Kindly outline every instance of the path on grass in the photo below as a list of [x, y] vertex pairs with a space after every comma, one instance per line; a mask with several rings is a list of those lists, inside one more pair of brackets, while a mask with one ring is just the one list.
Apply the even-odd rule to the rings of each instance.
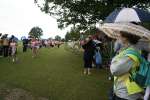
[[[83, 66], [82, 59], [82, 55], [76, 55], [71, 52], [67, 49], [64, 49], [64, 45], [60, 48], [43, 48], [40, 50], [40, 54], [37, 58], [33, 59], [30, 50], [28, 52], [24, 53], [23, 54], [20, 50], [18, 53], [19, 58], [19, 62], [17, 64], [13, 64], [10, 60], [9, 58], [0, 58], [0, 89], [6, 88], [11, 90], [12, 89], [18, 88], [28, 92], [33, 95], [36, 96], [48, 98], [50, 100], [106, 100], [108, 92], [109, 86], [110, 88], [110, 83], [107, 79], [108, 76], [105, 70], [95, 70], [95, 68], [92, 72], [92, 75], [88, 76], [83, 75], [82, 72], [83, 69], [82, 64]], [[0, 94], [0, 98], [2, 96], [1, 92]]]

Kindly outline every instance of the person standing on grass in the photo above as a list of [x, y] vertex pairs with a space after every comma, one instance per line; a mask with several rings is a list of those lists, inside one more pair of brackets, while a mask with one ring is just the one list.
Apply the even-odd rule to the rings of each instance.
[[23, 52], [26, 52], [27, 51], [28, 43], [28, 39], [24, 38], [26, 39], [21, 40], [23, 41]]
[[31, 41], [32, 52], [32, 56], [33, 58], [37, 56], [37, 42], [35, 38], [34, 37]]
[[14, 40], [13, 39], [10, 43], [11, 51], [12, 61], [15, 62], [17, 61], [16, 52], [17, 54], [17, 42]]
[[59, 48], [61, 44], [61, 42], [59, 41], [57, 41], [57, 47]]
[[91, 36], [88, 36], [88, 38], [86, 38], [85, 42], [82, 46], [82, 47], [84, 50], [84, 58], [83, 56], [84, 62], [84, 74], [86, 74], [90, 75], [91, 73], [92, 64], [94, 53], [95, 48], [93, 43], [92, 38]]
[[9, 42], [8, 37], [7, 39], [8, 34], [5, 34], [2, 39], [3, 39], [3, 51], [4, 57], [8, 57], [9, 44]]
[[120, 49], [119, 55], [118, 53], [112, 60], [110, 68], [112, 75], [114, 75], [114, 85], [113, 90], [115, 97], [114, 95], [114, 100], [137, 100], [142, 97], [141, 92], [143, 92], [143, 90], [138, 84], [133, 81], [130, 80], [130, 72], [134, 72], [136, 67], [139, 66], [140, 62], [139, 63], [138, 57], [135, 56], [131, 54], [126, 54], [127, 50], [132, 50], [132, 51], [140, 53], [139, 49], [135, 46], [140, 38], [140, 37], [128, 32], [121, 31], [119, 35], [119, 37], [122, 43], [124, 48], [123, 47], [121, 51]]

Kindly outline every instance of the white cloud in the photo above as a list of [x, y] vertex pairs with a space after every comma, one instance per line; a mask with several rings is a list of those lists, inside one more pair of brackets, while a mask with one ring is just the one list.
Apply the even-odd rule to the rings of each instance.
[[43, 38], [54, 37], [55, 35], [59, 35], [63, 37], [65, 36], [66, 30], [70, 30], [69, 29], [63, 30], [64, 31], [58, 29], [56, 20], [42, 12], [40, 10], [34, 3], [34, 0], [0, 0], [0, 13], [1, 11], [0, 18], [0, 32], [9, 34], [10, 35], [15, 35], [20, 38], [22, 36], [27, 36], [31, 28], [35, 26], [38, 26], [42, 28], [44, 32]]

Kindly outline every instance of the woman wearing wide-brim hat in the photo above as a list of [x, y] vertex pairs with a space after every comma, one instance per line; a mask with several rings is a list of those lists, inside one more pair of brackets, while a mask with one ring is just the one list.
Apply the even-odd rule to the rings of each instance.
[[130, 72], [132, 72], [135, 68], [140, 63], [137, 57], [133, 55], [126, 54], [126, 50], [132, 49], [132, 51], [139, 52], [140, 54], [140, 51], [136, 46], [140, 38], [140, 37], [134, 34], [128, 32], [122, 31], [121, 30], [118, 34], [119, 37], [123, 44], [124, 49], [123, 47], [122, 49], [119, 53], [119, 54], [115, 56], [112, 60], [110, 68], [111, 72], [115, 77], [114, 78], [114, 91], [115, 97], [114, 95], [114, 100], [136, 100], [140, 98], [141, 97], [141, 93], [143, 90], [142, 88], [137, 85], [134, 81], [130, 81]]
[[112, 60], [110, 68], [111, 72], [115, 77], [114, 78], [114, 89], [113, 87], [114, 93], [114, 100], [137, 100], [141, 97], [141, 92], [143, 92], [143, 89], [136, 84], [135, 82], [130, 80], [130, 72], [134, 71], [135, 67], [140, 65], [138, 64], [140, 63], [137, 57], [131, 54], [130, 55], [126, 53], [126, 50], [132, 49], [132, 51], [138, 52], [140, 53], [141, 48], [139, 48], [139, 44], [138, 44], [140, 39], [145, 39], [149, 41], [150, 39], [150, 31], [143, 27], [139, 25], [132, 23], [105, 23], [99, 28], [105, 33], [106, 33], [109, 37], [117, 39], [118, 38], [120, 39], [122, 43], [124, 48], [121, 49], [118, 55], [115, 56]]

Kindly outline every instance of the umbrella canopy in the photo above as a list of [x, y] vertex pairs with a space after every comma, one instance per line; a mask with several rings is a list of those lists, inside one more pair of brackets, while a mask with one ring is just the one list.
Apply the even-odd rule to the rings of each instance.
[[118, 38], [119, 34], [118, 35], [119, 31], [123, 31], [128, 32], [135, 35], [140, 36], [142, 38], [146, 38], [144, 39], [150, 40], [150, 31], [147, 29], [139, 25], [137, 25], [130, 23], [105, 23], [100, 27], [100, 31], [101, 30], [110, 37], [113, 38]]
[[150, 12], [137, 8], [124, 8], [120, 9], [116, 9], [111, 13], [110, 14], [105, 20], [104, 22], [108, 23], [121, 22], [149, 22], [150, 20]]

